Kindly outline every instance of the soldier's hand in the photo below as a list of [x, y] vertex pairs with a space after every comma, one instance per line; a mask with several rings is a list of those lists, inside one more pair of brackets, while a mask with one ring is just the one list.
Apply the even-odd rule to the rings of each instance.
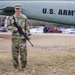
[[18, 30], [16, 27], [14, 30], [15, 33], [19, 31]]
[[18, 31], [17, 27], [16, 29], [15, 27], [15, 31]]

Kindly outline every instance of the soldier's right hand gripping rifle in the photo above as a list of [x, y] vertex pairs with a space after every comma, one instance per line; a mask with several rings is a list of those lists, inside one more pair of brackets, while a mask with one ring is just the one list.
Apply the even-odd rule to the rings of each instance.
[[33, 45], [30, 41], [29, 37], [27, 33], [24, 33], [24, 31], [22, 29], [17, 23], [13, 15], [14, 24], [13, 22], [14, 26], [18, 29], [19, 34], [23, 35], [26, 39], [27, 40], [28, 40], [32, 47]]

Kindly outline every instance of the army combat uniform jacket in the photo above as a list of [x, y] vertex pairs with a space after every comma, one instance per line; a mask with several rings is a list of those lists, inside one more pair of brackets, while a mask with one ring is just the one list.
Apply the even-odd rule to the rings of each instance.
[[13, 16], [14, 16], [15, 19], [17, 23], [22, 29], [25, 33], [31, 33], [29, 31], [29, 27], [28, 23], [27, 18], [25, 15], [21, 14], [20, 16], [16, 16], [16, 14], [14, 14], [14, 15], [10, 17], [8, 18], [7, 27], [8, 30], [12, 31], [12, 38], [24, 38], [22, 37], [21, 36], [17, 31], [15, 34], [14, 29], [16, 28], [13, 23], [14, 23]]

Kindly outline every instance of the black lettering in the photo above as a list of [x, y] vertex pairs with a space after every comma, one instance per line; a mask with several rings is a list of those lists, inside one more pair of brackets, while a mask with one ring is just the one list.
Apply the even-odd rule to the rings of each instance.
[[67, 15], [67, 10], [63, 10], [63, 15]]
[[53, 14], [53, 9], [50, 9], [49, 12], [51, 14]]
[[58, 15], [62, 15], [62, 9], [60, 9], [58, 13]]
[[47, 13], [47, 9], [45, 8], [44, 7], [42, 12], [45, 14]]
[[69, 10], [68, 13], [69, 16], [73, 16], [74, 15], [73, 11], [74, 12], [73, 10]]

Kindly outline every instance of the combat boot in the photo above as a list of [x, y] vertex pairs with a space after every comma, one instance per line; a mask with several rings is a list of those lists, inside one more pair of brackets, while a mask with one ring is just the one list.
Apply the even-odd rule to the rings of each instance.
[[25, 71], [25, 67], [24, 69], [23, 67], [21, 71], [24, 72]]
[[19, 68], [15, 68], [14, 70], [15, 72], [19, 72]]

